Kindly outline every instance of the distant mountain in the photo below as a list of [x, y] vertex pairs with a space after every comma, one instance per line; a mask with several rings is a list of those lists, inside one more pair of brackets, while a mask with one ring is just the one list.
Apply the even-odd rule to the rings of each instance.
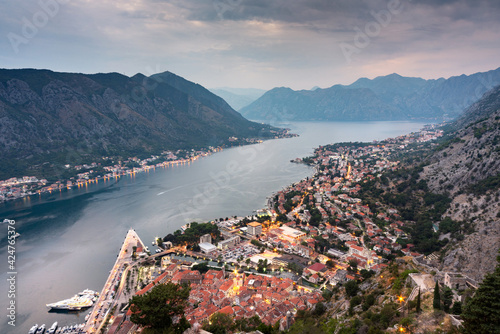
[[252, 137], [266, 138], [276, 135], [271, 127], [249, 121], [235, 111], [222, 99], [201, 86], [168, 72], [147, 77], [141, 74], [129, 77], [117, 73], [95, 74], [60, 73], [47, 70], [24, 69], [16, 70], [0, 69], [0, 152], [3, 160], [0, 170], [0, 178], [27, 171], [32, 167], [39, 170], [46, 165], [73, 163], [99, 156], [121, 156], [148, 155], [168, 149], [186, 149], [220, 145], [228, 142], [229, 137], [247, 138]]
[[447, 79], [427, 80], [419, 78], [403, 77], [397, 74], [393, 74], [373, 79], [361, 78], [349, 86], [337, 85], [324, 89], [305, 90], [295, 91], [289, 88], [275, 88], [267, 92], [260, 98], [240, 111], [247, 118], [258, 120], [294, 120], [303, 121], [314, 120], [318, 121], [325, 120], [331, 121], [382, 120], [436, 120], [451, 119], [460, 115], [462, 111], [476, 101], [487, 91], [500, 84], [500, 68], [488, 72], [478, 73], [469, 76], [463, 75]]
[[225, 88], [220, 88], [210, 89], [211, 92], [223, 98], [230, 106], [236, 110], [240, 110], [242, 108], [247, 106], [262, 96], [266, 92], [265, 90], [249, 88], [248, 89], [242, 88]]

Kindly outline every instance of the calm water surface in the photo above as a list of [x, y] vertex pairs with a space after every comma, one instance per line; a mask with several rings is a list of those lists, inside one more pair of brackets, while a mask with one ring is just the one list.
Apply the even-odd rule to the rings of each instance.
[[255, 145], [229, 149], [192, 163], [125, 177], [118, 180], [40, 197], [36, 196], [0, 205], [0, 219], [8, 218], [16, 221], [16, 229], [21, 235], [16, 244], [17, 281], [16, 286], [16, 328], [7, 324], [7, 252], [6, 245], [7, 227], [0, 224], [0, 254], [4, 254], [0, 264], [5, 278], [0, 281], [0, 306], [4, 313], [0, 327], [0, 333], [27, 333], [31, 325], [45, 323], [48, 327], [56, 320], [62, 325], [84, 322], [85, 313], [75, 314], [48, 313], [45, 304], [67, 298], [86, 288], [100, 291], [114, 262], [128, 229], [134, 228], [148, 246], [155, 236], [163, 236], [179, 228], [188, 221], [205, 220], [237, 215], [247, 215], [266, 206], [266, 197], [286, 186], [312, 175], [312, 169], [304, 165], [290, 163], [291, 159], [310, 155], [317, 146], [331, 143], [349, 141], [370, 141], [393, 137], [420, 129], [425, 123], [407, 122], [332, 122], [324, 123], [303, 122], [283, 124], [291, 129], [301, 137], [269, 141]]

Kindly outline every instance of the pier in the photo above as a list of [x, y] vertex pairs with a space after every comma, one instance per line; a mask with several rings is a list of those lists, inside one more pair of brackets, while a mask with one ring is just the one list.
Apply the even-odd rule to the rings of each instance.
[[[115, 263], [101, 292], [97, 301], [96, 301], [87, 321], [86, 322], [84, 328], [84, 333], [98, 333], [105, 324], [108, 317], [114, 306], [119, 304], [120, 296], [122, 290], [123, 282], [126, 278], [127, 272], [134, 261], [132, 256], [134, 247], [138, 246], [145, 247], [136, 232], [133, 229], [129, 230], [121, 248]], [[116, 292], [114, 287], [118, 287]]]

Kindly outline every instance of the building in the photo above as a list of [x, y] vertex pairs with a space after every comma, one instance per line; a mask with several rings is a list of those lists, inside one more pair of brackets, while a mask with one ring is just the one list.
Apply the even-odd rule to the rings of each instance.
[[302, 240], [306, 235], [306, 232], [304, 232], [284, 225], [279, 228], [273, 229], [273, 233], [277, 234], [280, 239], [286, 240], [290, 242], [294, 242]]
[[414, 287], [418, 287], [422, 293], [433, 290], [435, 286], [435, 282], [433, 276], [429, 274], [411, 273], [410, 272], [409, 276], [411, 280], [411, 286]]
[[217, 247], [210, 243], [204, 242], [202, 243], [200, 243], [199, 246], [201, 251], [206, 254], [211, 254], [217, 251]]
[[240, 237], [238, 236], [234, 236], [234, 237], [221, 241], [218, 243], [217, 248], [221, 249], [226, 249], [232, 247], [233, 247], [240, 242]]
[[316, 263], [307, 268], [308, 271], [312, 273], [310, 274], [315, 274], [319, 272], [323, 273], [324, 272], [326, 271], [326, 266], [324, 264], [318, 263]]
[[203, 243], [207, 243], [211, 244], [212, 243], [212, 239], [210, 234], [206, 234], [200, 237], [200, 244]]
[[444, 284], [451, 289], [461, 290], [465, 290], [467, 287], [467, 277], [461, 274], [457, 273], [446, 272], [444, 278]]
[[340, 259], [344, 259], [347, 255], [347, 254], [339, 250], [333, 249], [329, 249], [327, 253], [328, 254], [332, 256], [336, 257]]
[[260, 223], [256, 222], [252, 222], [247, 225], [248, 229], [248, 233], [251, 235], [257, 236], [255, 235], [260, 235], [262, 231], [262, 226]]

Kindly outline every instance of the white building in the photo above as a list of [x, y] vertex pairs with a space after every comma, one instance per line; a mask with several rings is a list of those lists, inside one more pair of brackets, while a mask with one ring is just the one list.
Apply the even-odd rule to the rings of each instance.
[[199, 244], [200, 249], [203, 253], [208, 254], [212, 253], [216, 251], [217, 251], [217, 247], [210, 243], [204, 242]]

